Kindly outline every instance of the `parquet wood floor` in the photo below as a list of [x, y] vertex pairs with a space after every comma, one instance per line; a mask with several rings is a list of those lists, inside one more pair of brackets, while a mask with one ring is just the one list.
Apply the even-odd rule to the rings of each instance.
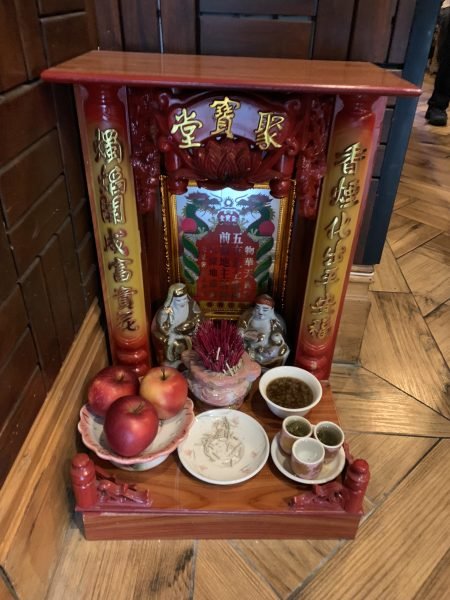
[[47, 600], [101, 600], [112, 597], [116, 600], [158, 599], [229, 600], [316, 599], [351, 600], [367, 598], [389, 600], [435, 600], [447, 597], [450, 574], [450, 412], [449, 393], [450, 329], [449, 237], [450, 206], [450, 127], [438, 128], [425, 124], [424, 115], [432, 85], [428, 80], [419, 105], [386, 246], [371, 293], [373, 304], [363, 343], [360, 367], [334, 366], [331, 380], [340, 416], [354, 453], [367, 458], [372, 466], [372, 478], [367, 495], [368, 512], [354, 541], [287, 541], [283, 540], [86, 542], [75, 523], [67, 534], [65, 547], [48, 593]]

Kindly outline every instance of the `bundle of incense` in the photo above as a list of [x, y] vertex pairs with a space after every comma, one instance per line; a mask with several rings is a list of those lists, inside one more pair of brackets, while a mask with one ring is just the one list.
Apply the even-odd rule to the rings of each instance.
[[244, 352], [244, 347], [243, 340], [236, 325], [230, 321], [222, 320], [216, 326], [212, 320], [207, 320], [200, 324], [192, 340], [192, 348], [198, 355], [205, 368], [211, 371], [218, 372], [222, 372], [231, 375], [235, 374], [240, 365], [241, 358]]

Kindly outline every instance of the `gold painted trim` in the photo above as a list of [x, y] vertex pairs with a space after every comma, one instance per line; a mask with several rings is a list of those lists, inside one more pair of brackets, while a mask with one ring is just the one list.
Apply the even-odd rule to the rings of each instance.
[[280, 215], [277, 234], [277, 248], [274, 259], [273, 292], [273, 297], [279, 301], [280, 308], [284, 310], [285, 300], [285, 294], [287, 283], [287, 270], [289, 258], [289, 250], [292, 236], [295, 201], [295, 181], [291, 180], [291, 187], [288, 195], [280, 199]]
[[[161, 211], [163, 226], [164, 249], [166, 261], [166, 270], [167, 280], [169, 285], [180, 281], [179, 261], [173, 259], [177, 251], [177, 227], [175, 226], [175, 235], [171, 229], [171, 225], [174, 221], [174, 217], [170, 200], [173, 195], [169, 193], [167, 186], [167, 176], [160, 176], [160, 182], [161, 196], [162, 200], [161, 205]], [[177, 223], [175, 212], [175, 224]]]

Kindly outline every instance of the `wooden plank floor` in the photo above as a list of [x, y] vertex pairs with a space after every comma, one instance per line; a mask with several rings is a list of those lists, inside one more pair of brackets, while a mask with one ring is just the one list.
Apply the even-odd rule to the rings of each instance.
[[283, 540], [86, 542], [76, 524], [68, 531], [65, 546], [47, 595], [48, 600], [102, 600], [113, 596], [117, 600], [157, 599], [172, 600], [287, 599], [323, 599], [350, 600], [366, 598], [433, 600], [448, 596], [450, 565], [450, 411], [449, 397], [450, 327], [449, 229], [450, 205], [450, 127], [434, 128], [425, 123], [424, 115], [432, 84], [427, 83], [419, 106], [385, 250], [372, 291], [373, 306], [364, 338], [361, 367], [334, 366], [332, 384], [340, 417], [354, 453], [367, 458], [372, 466], [372, 478], [367, 495], [367, 514], [354, 541], [289, 541]]

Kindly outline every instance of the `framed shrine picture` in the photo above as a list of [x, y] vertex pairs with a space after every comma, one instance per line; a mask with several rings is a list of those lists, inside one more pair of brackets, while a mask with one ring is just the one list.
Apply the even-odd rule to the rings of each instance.
[[271, 195], [268, 185], [260, 185], [248, 190], [236, 190], [229, 188], [211, 191], [191, 183], [184, 194], [169, 194], [163, 180], [163, 212], [164, 232], [168, 257], [168, 273], [170, 282], [181, 281], [186, 284], [190, 295], [196, 299], [205, 315], [211, 318], [236, 318], [253, 303], [256, 296], [261, 293], [270, 293], [282, 305], [285, 288], [288, 253], [293, 214], [293, 191], [287, 196], [279, 199]]

